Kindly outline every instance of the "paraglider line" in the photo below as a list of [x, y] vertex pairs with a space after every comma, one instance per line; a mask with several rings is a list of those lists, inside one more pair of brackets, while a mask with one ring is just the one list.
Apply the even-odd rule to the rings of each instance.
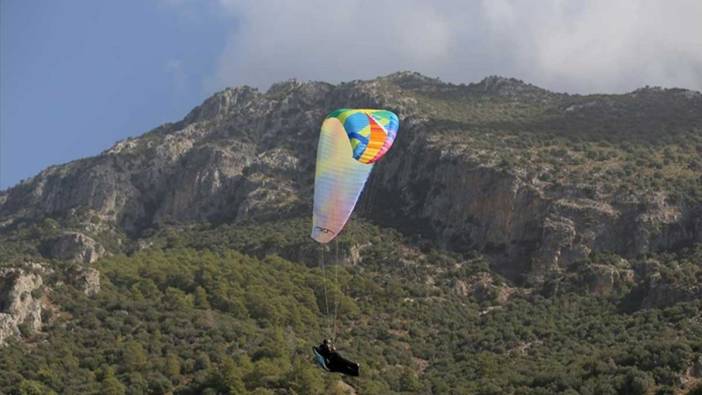
[[[338, 308], [341, 295], [337, 295], [335, 291], [334, 302], [333, 300], [334, 306], [334, 312], [333, 321], [334, 325], [333, 330], [334, 328], [332, 340], [336, 342], [337, 326]], [[338, 279], [339, 254], [338, 239], [335, 239], [335, 247], [336, 253], [334, 271], [334, 284], [338, 291], [339, 286]]]
[[325, 247], [323, 244], [321, 247], [321, 259], [320, 264], [322, 272], [322, 277], [324, 301], [325, 305], [324, 321], [326, 322], [327, 329], [327, 333], [323, 334], [325, 338], [326, 335], [331, 333], [331, 326], [329, 321], [329, 306], [327, 292], [327, 278], [325, 268]]

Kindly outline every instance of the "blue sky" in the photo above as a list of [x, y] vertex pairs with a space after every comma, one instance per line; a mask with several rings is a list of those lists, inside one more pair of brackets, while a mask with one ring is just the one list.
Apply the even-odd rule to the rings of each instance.
[[0, 188], [5, 188], [37, 173], [47, 166], [99, 153], [120, 139], [142, 133], [165, 122], [178, 120], [210, 93], [205, 88], [204, 79], [215, 72], [217, 56], [222, 50], [227, 34], [234, 29], [232, 18], [220, 18], [214, 8], [210, 14], [204, 10], [194, 16], [164, 2], [134, 0], [107, 1], [1, 0], [0, 5], [0, 51]]
[[645, 85], [702, 90], [702, 0], [541, 0], [537, 3], [520, 0], [344, 0], [342, 8], [327, 0], [0, 0], [0, 189], [7, 188], [51, 165], [97, 154], [122, 138], [141, 134], [165, 122], [178, 120], [214, 91], [245, 83], [265, 90], [273, 82], [291, 78], [334, 82], [371, 78], [401, 70], [411, 70], [452, 82], [475, 82], [489, 75], [512, 76], [554, 91], [615, 93], [627, 92]]

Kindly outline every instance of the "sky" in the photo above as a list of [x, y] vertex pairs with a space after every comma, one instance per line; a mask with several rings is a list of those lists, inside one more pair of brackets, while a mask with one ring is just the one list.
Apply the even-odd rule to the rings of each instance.
[[226, 87], [246, 84], [265, 89], [273, 82], [292, 78], [335, 82], [371, 78], [407, 69], [452, 82], [476, 82], [489, 75], [514, 77], [554, 91], [577, 93], [622, 93], [647, 85], [702, 90], [702, 0], [543, 0], [536, 2], [517, 0], [347, 0], [338, 3], [325, 0], [135, 0], [106, 1], [80, 0], [0, 0], [0, 189], [7, 188], [53, 164], [97, 154], [121, 139], [141, 134], [165, 122], [178, 120], [211, 94]]

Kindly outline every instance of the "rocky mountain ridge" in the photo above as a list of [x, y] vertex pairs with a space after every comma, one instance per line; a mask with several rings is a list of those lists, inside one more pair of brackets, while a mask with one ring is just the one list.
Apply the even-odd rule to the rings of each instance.
[[[491, 76], [476, 84], [452, 85], [416, 73], [402, 72], [375, 79], [337, 84], [291, 81], [277, 83], [264, 93], [248, 86], [228, 88], [207, 99], [179, 122], [163, 125], [139, 137], [122, 140], [98, 156], [50, 167], [31, 179], [0, 193], [0, 233], [8, 234], [51, 217], [66, 231], [46, 244], [41, 252], [47, 257], [91, 261], [111, 250], [116, 250], [165, 226], [200, 222], [223, 223], [263, 222], [306, 214], [310, 211], [318, 127], [325, 114], [336, 107], [383, 107], [397, 112], [401, 119], [401, 131], [392, 152], [377, 167], [362, 200], [368, 202], [360, 214], [381, 225], [399, 229], [412, 238], [428, 240], [443, 248], [463, 252], [475, 249], [492, 257], [496, 269], [512, 278], [536, 284], [597, 252], [613, 252], [628, 257], [702, 242], [702, 206], [699, 201], [676, 199], [672, 190], [615, 189], [604, 180], [553, 179], [559, 168], [580, 160], [585, 168], [598, 163], [579, 152], [578, 140], [600, 144], [610, 125], [596, 122], [613, 120], [620, 128], [610, 132], [614, 140], [623, 139], [635, 145], [650, 140], [648, 129], [660, 124], [661, 145], [678, 147], [670, 138], [681, 133], [702, 138], [702, 97], [698, 92], [644, 88], [625, 95], [572, 95], [553, 93], [514, 79]], [[533, 156], [544, 145], [539, 139], [554, 141], [567, 144], [554, 166]], [[702, 183], [693, 158], [686, 173], [694, 184]], [[538, 142], [519, 146], [521, 136]], [[645, 164], [633, 174], [646, 173], [651, 166]], [[627, 164], [621, 158], [612, 171]], [[512, 158], [524, 158], [529, 160], [512, 163]], [[647, 125], [640, 134], [635, 125]]]

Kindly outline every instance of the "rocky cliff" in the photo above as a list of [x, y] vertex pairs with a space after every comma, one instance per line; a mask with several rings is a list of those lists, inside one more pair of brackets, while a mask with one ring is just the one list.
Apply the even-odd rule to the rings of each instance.
[[7, 235], [51, 217], [65, 230], [41, 251], [46, 257], [91, 262], [111, 250], [116, 250], [167, 225], [189, 223], [236, 223], [274, 221], [278, 218], [309, 215], [311, 203], [318, 126], [326, 113], [338, 107], [385, 107], [398, 113], [402, 125], [394, 148], [375, 170], [357, 212], [382, 226], [397, 228], [413, 239], [429, 241], [454, 252], [481, 251], [491, 258], [496, 269], [514, 279], [538, 283], [597, 252], [614, 252], [628, 257], [702, 242], [702, 199], [696, 193], [702, 190], [702, 94], [683, 90], [646, 88], [624, 95], [572, 95], [553, 93], [513, 79], [490, 77], [476, 84], [449, 84], [414, 73], [402, 72], [372, 80], [338, 84], [290, 81], [275, 84], [265, 93], [249, 87], [229, 88], [209, 98], [177, 123], [165, 124], [141, 136], [121, 141], [100, 155], [49, 168], [30, 179], [0, 194], [0, 233]]
[[39, 266], [35, 265], [32, 271], [16, 268], [6, 269], [0, 269], [0, 345], [4, 344], [7, 338], [14, 336], [19, 336], [41, 330], [42, 326], [42, 312], [44, 307], [41, 297], [43, 282], [42, 278], [38, 271], [44, 270]]

